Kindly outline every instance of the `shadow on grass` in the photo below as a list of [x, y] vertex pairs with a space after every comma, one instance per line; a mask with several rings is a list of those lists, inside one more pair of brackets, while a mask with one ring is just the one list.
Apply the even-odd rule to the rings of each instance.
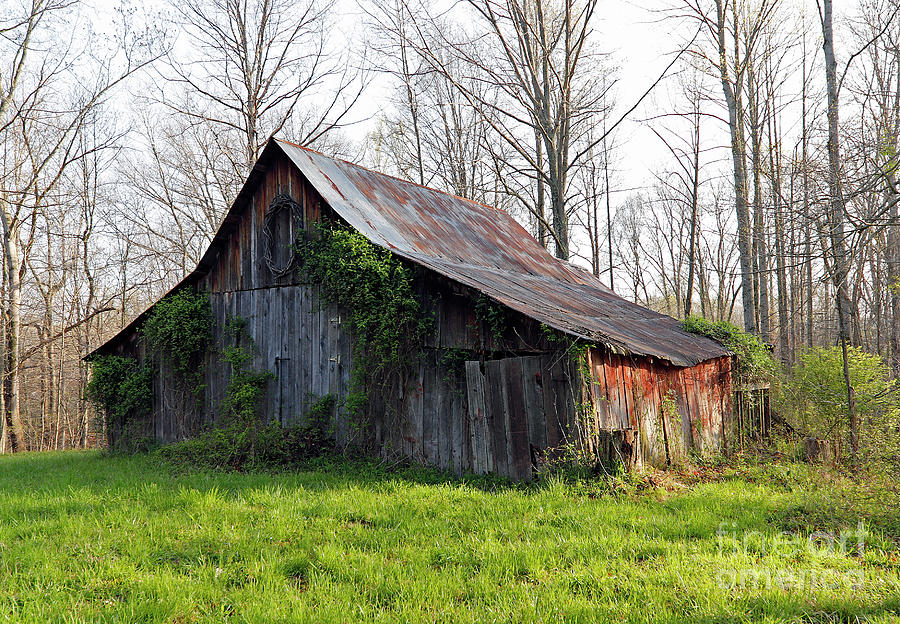
[[[646, 527], [664, 539], [714, 539], [720, 530], [788, 531], [807, 534], [819, 530], [834, 530], [857, 524], [851, 511], [830, 507], [838, 514], [828, 515], [829, 507], [822, 504], [821, 492], [814, 497], [801, 492], [775, 494], [761, 479], [753, 478], [744, 486], [739, 476], [729, 475], [717, 483], [703, 483], [675, 494], [622, 486], [622, 480], [599, 477], [595, 481], [571, 479], [558, 475], [528, 483], [517, 483], [492, 475], [469, 475], [459, 478], [449, 473], [418, 466], [400, 465], [390, 466], [376, 460], [330, 455], [306, 461], [290, 469], [231, 472], [174, 467], [152, 454], [108, 455], [100, 451], [73, 451], [0, 456], [0, 496], [8, 497], [14, 493], [41, 493], [61, 498], [59, 502], [20, 501], [19, 511], [35, 518], [54, 513], [77, 513], [81, 491], [113, 498], [135, 498], [135, 487], [153, 485], [170, 490], [183, 487], [202, 493], [212, 491], [237, 496], [266, 487], [299, 488], [312, 492], [354, 489], [376, 493], [418, 486], [439, 486], [473, 494], [506, 494], [527, 497], [553, 491], [574, 500], [652, 511], [652, 516], [641, 517], [639, 513], [625, 515], [623, 521]], [[900, 508], [882, 509], [872, 530], [884, 532], [900, 525]]]

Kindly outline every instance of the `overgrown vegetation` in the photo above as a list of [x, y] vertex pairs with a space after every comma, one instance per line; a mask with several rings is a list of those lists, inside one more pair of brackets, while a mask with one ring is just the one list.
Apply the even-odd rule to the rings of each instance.
[[226, 417], [244, 427], [250, 427], [257, 424], [260, 417], [259, 409], [265, 394], [268, 383], [276, 377], [269, 370], [256, 370], [251, 367], [256, 348], [255, 342], [246, 329], [246, 320], [240, 317], [230, 317], [226, 323], [224, 334], [230, 342], [223, 347], [222, 353], [224, 361], [231, 366], [231, 376], [226, 391], [225, 401], [223, 407]]
[[[743, 384], [762, 382], [770, 385], [773, 415], [802, 438], [812, 438], [828, 441], [831, 456], [839, 462], [852, 459], [850, 451], [850, 422], [847, 398], [847, 383], [844, 377], [842, 351], [839, 346], [812, 348], [800, 353], [797, 364], [793, 368], [785, 370], [775, 362], [768, 348], [758, 338], [726, 322], [713, 322], [693, 315], [682, 322], [685, 329], [717, 340], [736, 354], [738, 381]], [[900, 385], [892, 375], [889, 366], [880, 355], [870, 353], [859, 347], [848, 347], [847, 363], [856, 412], [860, 423], [860, 452], [856, 460], [858, 469], [864, 464], [867, 471], [900, 475]]]
[[604, 467], [597, 463], [598, 459], [594, 453], [586, 451], [584, 441], [589, 435], [594, 435], [594, 403], [592, 383], [593, 376], [588, 359], [588, 355], [593, 344], [568, 335], [541, 322], [540, 329], [545, 340], [556, 350], [561, 362], [567, 360], [571, 370], [575, 371], [580, 382], [578, 385], [572, 384], [572, 400], [575, 406], [577, 429], [570, 432], [570, 438], [563, 441], [552, 455], [545, 458], [545, 469], [551, 473], [562, 472], [580, 474], [585, 471], [592, 473], [599, 467], [604, 473], [619, 472], [622, 468], [617, 460], [611, 460], [612, 464]]
[[736, 366], [734, 371], [741, 383], [769, 382], [773, 380], [779, 372], [779, 368], [772, 356], [770, 349], [758, 337], [743, 330], [733, 324], [726, 321], [711, 321], [699, 316], [689, 316], [682, 321], [682, 326], [685, 331], [708, 337], [718, 342], [735, 354]]
[[141, 328], [140, 335], [147, 352], [148, 361], [142, 364], [135, 358], [110, 355], [101, 355], [92, 359], [92, 374], [85, 393], [98, 409], [107, 414], [108, 438], [118, 450], [127, 451], [145, 450], [147, 446], [145, 420], [152, 410], [152, 372], [149, 361], [160, 361], [171, 370], [171, 377], [187, 396], [198, 397], [203, 388], [203, 360], [211, 344], [213, 321], [208, 294], [182, 289], [163, 298], [153, 307], [148, 318]]
[[300, 468], [312, 459], [328, 456], [335, 452], [331, 418], [337, 406], [337, 399], [331, 393], [320, 397], [310, 397], [301, 425], [285, 426], [278, 422], [264, 423], [258, 415], [258, 407], [264, 396], [265, 385], [272, 376], [259, 371], [244, 371], [252, 380], [243, 379], [228, 389], [232, 394], [242, 396], [239, 411], [228, 411], [225, 422], [201, 432], [195, 437], [159, 448], [154, 454], [167, 463], [180, 469], [201, 470], [275, 470]]
[[254, 340], [246, 329], [246, 320], [236, 316], [228, 319], [224, 329], [224, 336], [227, 341], [222, 350], [223, 360], [232, 367], [223, 405], [224, 427], [209, 432], [197, 442], [195, 450], [200, 450], [205, 443], [210, 443], [214, 455], [220, 450], [218, 442], [225, 441], [233, 445], [225, 463], [243, 465], [245, 453], [251, 462], [255, 460], [261, 430], [265, 425], [260, 409], [269, 383], [276, 376], [268, 370], [258, 370], [251, 367], [256, 348]]
[[481, 292], [475, 300], [474, 306], [476, 319], [487, 328], [491, 336], [498, 345], [502, 344], [502, 341], [509, 327], [510, 321], [510, 312], [507, 307], [495, 301]]
[[444, 380], [448, 385], [460, 387], [459, 385], [465, 382], [465, 362], [474, 356], [469, 350], [460, 348], [448, 348], [442, 350], [439, 358], [439, 362], [444, 368], [446, 372]]
[[[497, 481], [456, 480], [427, 469], [389, 470], [375, 462], [331, 458], [292, 473], [214, 473], [171, 469], [146, 456], [104, 457], [94, 451], [0, 456], [0, 613], [11, 622], [193, 622], [200, 623], [247, 622], [645, 622], [661, 624], [727, 622], [894, 622], [900, 614], [900, 578], [897, 547], [899, 491], [889, 483], [878, 482], [861, 498], [858, 483], [841, 473], [784, 461], [716, 461], [686, 472], [570, 482], [555, 478], [529, 486], [510, 486]], [[837, 535], [848, 530], [848, 549], [829, 548], [825, 530]], [[743, 583], [731, 577], [746, 571]]]
[[333, 395], [326, 395], [315, 399], [311, 398], [301, 425], [285, 427], [279, 422], [264, 423], [255, 421], [249, 426], [239, 418], [234, 418], [217, 427], [205, 430], [196, 437], [162, 447], [156, 451], [156, 455], [167, 463], [181, 469], [235, 470], [296, 469], [305, 466], [310, 460], [334, 454], [331, 419], [337, 402]]
[[92, 359], [92, 376], [86, 387], [85, 396], [94, 403], [97, 409], [106, 413], [109, 426], [124, 426], [129, 419], [147, 417], [152, 407], [152, 374], [148, 367], [139, 364], [135, 358], [110, 355], [101, 355]]
[[[232, 368], [219, 422], [191, 439], [158, 449], [159, 456], [176, 465], [206, 468], [241, 469], [248, 467], [286, 467], [332, 449], [330, 422], [337, 400], [330, 394], [311, 401], [303, 426], [283, 428], [280, 423], [265, 423], [260, 409], [270, 382], [276, 377], [269, 371], [252, 367], [256, 346], [243, 318], [230, 317], [223, 328], [222, 359]], [[140, 332], [151, 357], [158, 358], [170, 368], [172, 377], [195, 397], [202, 391], [203, 360], [211, 347], [213, 319], [208, 294], [180, 291], [160, 300]], [[128, 424], [146, 420], [152, 408], [152, 370], [131, 357], [101, 356], [94, 359], [92, 378], [87, 388], [87, 397], [107, 414], [111, 427], [115, 427], [116, 449], [129, 452], [150, 450], [143, 438], [145, 427], [129, 428]]]
[[168, 295], [154, 305], [149, 316], [141, 328], [141, 336], [150, 354], [159, 358], [172, 369], [173, 377], [188, 382], [194, 391], [199, 391], [203, 372], [203, 359], [210, 347], [214, 322], [208, 293], [198, 292], [185, 288]]
[[308, 281], [320, 285], [320, 296], [325, 303], [339, 306], [348, 316], [349, 329], [353, 337], [353, 373], [350, 392], [345, 401], [347, 411], [357, 417], [362, 417], [368, 404], [370, 392], [379, 391], [391, 384], [402, 384], [412, 364], [419, 356], [419, 346], [433, 326], [432, 319], [424, 313], [414, 290], [415, 268], [389, 251], [373, 244], [361, 234], [334, 222], [322, 221], [315, 224], [315, 231], [298, 243], [301, 275]]
[[[802, 435], [830, 440], [839, 454], [849, 437], [849, 420], [847, 414], [847, 392], [843, 372], [842, 348], [835, 346], [827, 348], [814, 348], [803, 353], [787, 380], [783, 403], [779, 407]], [[848, 366], [855, 399], [855, 408], [861, 422], [860, 459], [871, 466], [878, 464], [900, 472], [900, 387], [896, 379], [892, 379], [890, 368], [881, 356], [869, 353], [858, 347], [848, 347]]]

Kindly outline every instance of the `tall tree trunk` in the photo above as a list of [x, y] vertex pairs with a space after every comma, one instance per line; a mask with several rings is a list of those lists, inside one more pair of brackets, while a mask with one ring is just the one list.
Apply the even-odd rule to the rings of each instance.
[[[890, 342], [891, 364], [894, 375], [900, 377], [900, 214], [898, 214], [898, 207], [895, 202], [890, 210], [890, 223], [887, 228], [887, 278], [889, 286], [890, 324]], [[898, 198], [892, 198], [894, 202]]]
[[[787, 274], [785, 255], [785, 236], [782, 209], [782, 199], [780, 145], [774, 101], [770, 101], [771, 108], [768, 113], [769, 145], [769, 162], [772, 187], [776, 265], [776, 282], [778, 297], [777, 305], [778, 309], [778, 335], [779, 355], [783, 363], [789, 363], [793, 360], [790, 351], [790, 341], [792, 324], [788, 317], [789, 301], [788, 297]], [[770, 97], [774, 99], [774, 86], [770, 83]]]
[[783, 219], [780, 202], [776, 199], [774, 210], [775, 240], [776, 250], [776, 282], [778, 294], [778, 345], [782, 362], [789, 364], [793, 360], [790, 345], [791, 329], [792, 325], [788, 311], [789, 305], [787, 281], [787, 270], [785, 258], [784, 232]]
[[[411, 120], [413, 128], [417, 174], [418, 183], [424, 186], [425, 182], [421, 134], [420, 127], [418, 101], [413, 90], [411, 69], [409, 64], [407, 39], [405, 31], [401, 30], [400, 42], [401, 62], [401, 68]], [[401, 15], [399, 22], [401, 29], [405, 28], [405, 22]]]
[[[615, 290], [614, 283], [613, 242], [612, 243], [613, 232], [613, 228], [611, 212], [611, 192], [609, 180], [609, 152], [606, 138], [604, 137], [603, 143], [604, 147], [604, 179], [605, 193], [608, 253], [609, 271], [609, 284], [610, 290]], [[604, 135], [606, 135], [606, 125], [604, 120]]]
[[832, 0], [822, 0], [822, 22], [827, 91], [829, 180], [828, 224], [832, 258], [831, 269], [834, 284], [839, 338], [842, 351], [844, 381], [846, 386], [848, 414], [849, 418], [851, 454], [854, 462], [858, 459], [859, 443], [859, 425], [855, 402], [855, 396], [849, 373], [848, 348], [850, 341], [849, 320], [849, 298], [847, 288], [849, 265], [845, 243], [844, 216], [845, 209], [841, 186], [840, 171], [838, 88], [832, 17], [833, 11]]
[[536, 177], [536, 205], [535, 209], [537, 218], [538, 241], [544, 248], [548, 248], [549, 240], [546, 224], [546, 211], [545, 184], [543, 176], [544, 158], [541, 138], [539, 133], [535, 132], [536, 163], [539, 170]]
[[748, 69], [748, 97], [751, 140], [753, 199], [753, 239], [752, 243], [754, 275], [755, 301], [757, 308], [757, 326], [761, 337], [768, 343], [770, 339], [768, 289], [768, 256], [762, 185], [762, 172], [763, 168], [761, 127], [759, 94], [760, 86], [754, 69], [751, 64]]
[[[735, 209], [737, 220], [738, 247], [741, 277], [744, 330], [753, 333], [757, 333], [756, 316], [756, 308], [753, 295], [752, 236], [749, 209], [747, 198], [747, 179], [745, 158], [744, 116], [742, 99], [743, 75], [739, 69], [732, 84], [728, 68], [726, 35], [727, 25], [726, 7], [723, 0], [716, 0], [717, 16], [717, 34], [720, 76], [724, 95], [728, 111], [735, 193]], [[737, 19], [736, 10], [732, 9], [733, 19]], [[737, 36], [735, 32], [735, 47], [738, 47]]]
[[690, 316], [692, 308], [693, 290], [695, 275], [695, 268], [697, 253], [696, 248], [698, 223], [699, 186], [700, 150], [700, 129], [699, 106], [695, 105], [693, 113], [694, 119], [692, 153], [693, 160], [691, 174], [691, 204], [688, 276], [687, 281], [685, 299], [685, 317]]
[[4, 366], [6, 410], [3, 417], [9, 421], [9, 428], [7, 432], [9, 449], [15, 452], [26, 450], [26, 441], [24, 425], [21, 417], [20, 406], [21, 375], [19, 357], [19, 341], [21, 329], [21, 286], [22, 268], [17, 245], [17, 232], [11, 227], [7, 204], [4, 198], [0, 207], [0, 219], [3, 227], [4, 261], [6, 276], [6, 332]]
[[813, 319], [813, 306], [814, 292], [812, 276], [812, 238], [814, 223], [814, 219], [810, 213], [810, 205], [808, 151], [807, 95], [806, 39], [804, 35], [803, 46], [803, 59], [802, 94], [801, 98], [802, 110], [802, 132], [801, 143], [803, 211], [805, 221], [804, 252], [803, 270], [806, 280], [805, 317], [805, 332], [807, 348], [812, 348], [814, 344]]

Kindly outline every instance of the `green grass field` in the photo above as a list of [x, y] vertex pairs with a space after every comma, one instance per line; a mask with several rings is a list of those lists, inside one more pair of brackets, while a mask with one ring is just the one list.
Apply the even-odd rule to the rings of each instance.
[[[780, 464], [763, 469], [720, 469], [690, 485], [670, 488], [622, 486], [624, 493], [554, 480], [528, 487], [451, 480], [425, 470], [385, 471], [372, 464], [343, 462], [307, 472], [272, 474], [175, 473], [150, 457], [107, 457], [96, 451], [0, 456], [0, 621], [23, 622], [560, 622], [644, 621], [669, 622], [795, 621], [799, 622], [896, 621], [900, 612], [900, 557], [896, 551], [900, 509], [888, 500], [854, 495], [854, 486], [798, 465]], [[827, 547], [827, 534], [814, 549], [805, 541], [810, 532], [854, 528], [862, 516], [868, 533], [861, 553], [854, 534], [843, 551]]]

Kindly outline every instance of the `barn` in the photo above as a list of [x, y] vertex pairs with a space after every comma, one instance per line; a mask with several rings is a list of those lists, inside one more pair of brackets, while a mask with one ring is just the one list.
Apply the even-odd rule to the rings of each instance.
[[[338, 446], [462, 472], [493, 473], [525, 480], [549, 458], [572, 449], [598, 460], [620, 459], [630, 466], [667, 464], [689, 452], [725, 450], [731, 433], [731, 354], [715, 341], [682, 331], [678, 321], [620, 298], [589, 273], [553, 257], [506, 212], [373, 171], [275, 138], [270, 140], [197, 267], [174, 288], [208, 293], [214, 321], [214, 342], [221, 343], [229, 319], [240, 317], [254, 342], [253, 366], [272, 372], [262, 403], [263, 418], [290, 426], [304, 423], [311, 398], [333, 396], [330, 433]], [[347, 311], [321, 298], [321, 284], [312, 282], [296, 267], [294, 242], [325, 220], [341, 224], [415, 268], [415, 292], [432, 321], [402, 381], [380, 391], [367, 404], [362, 434], [343, 403], [353, 384], [354, 352]], [[216, 349], [204, 355], [202, 397], [184, 398], [166, 364], [154, 363], [152, 408], [141, 424], [148, 434], [165, 443], [185, 439], [218, 421], [232, 367]], [[140, 331], [152, 307], [92, 353], [147, 358]], [[498, 328], [478, 310], [486, 306], [503, 311], [505, 322]], [[121, 434], [111, 425], [108, 438]]]

